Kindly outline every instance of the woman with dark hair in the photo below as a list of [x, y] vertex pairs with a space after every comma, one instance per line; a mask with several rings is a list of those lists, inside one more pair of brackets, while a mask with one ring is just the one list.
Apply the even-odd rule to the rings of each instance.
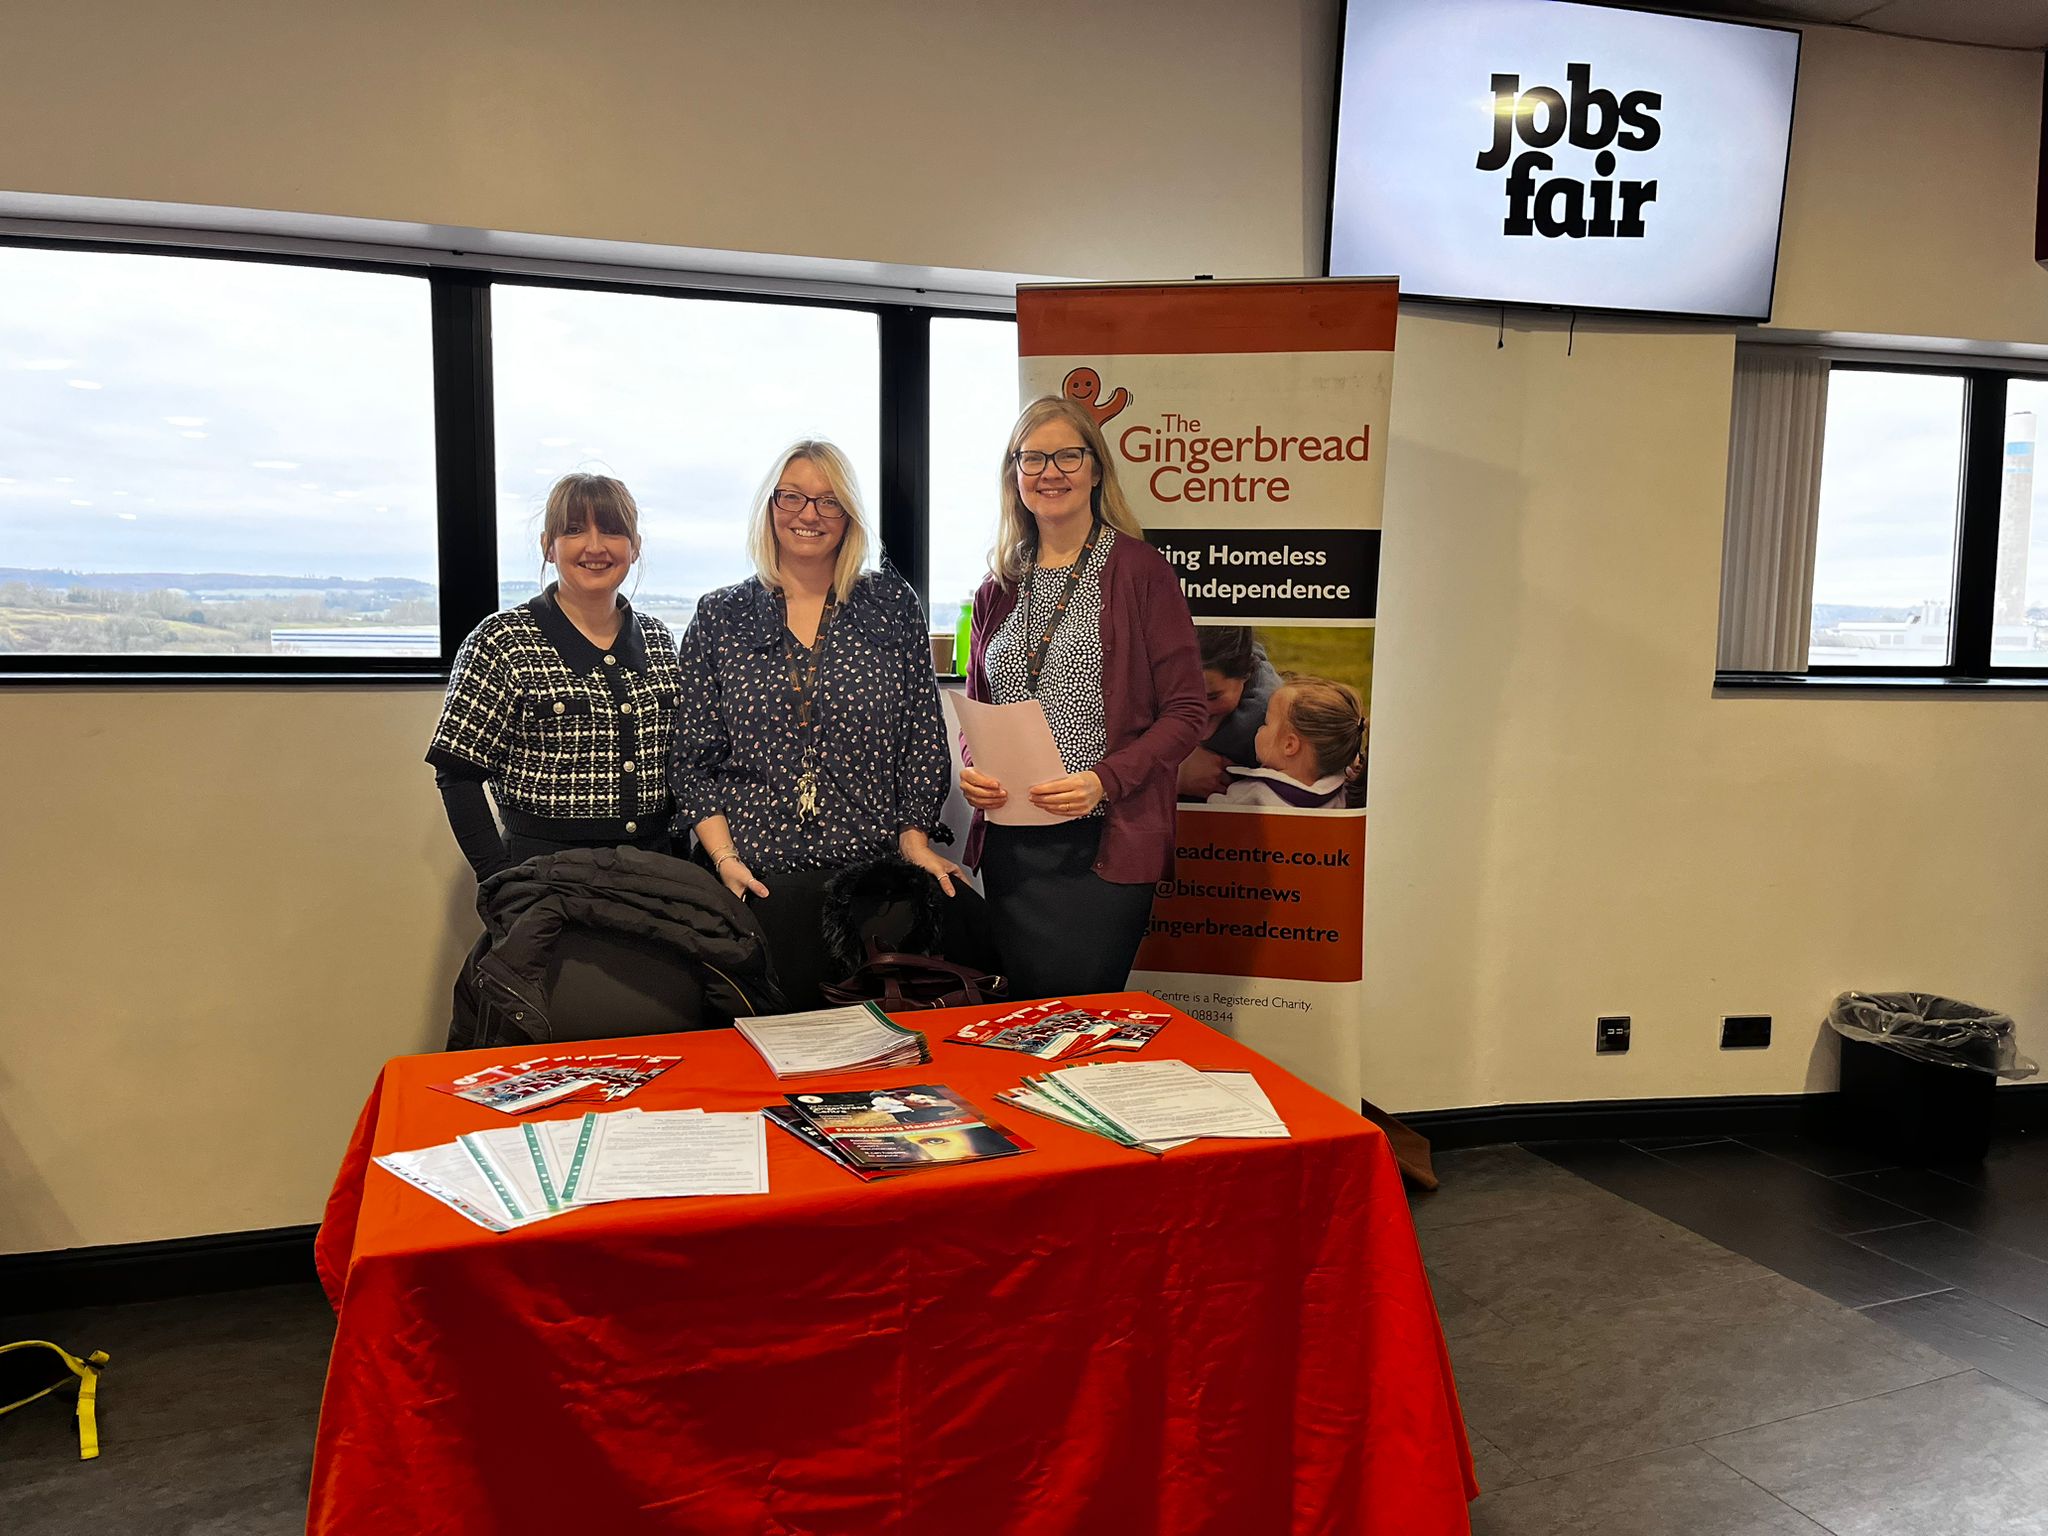
[[[1008, 786], [970, 767], [961, 772], [962, 793], [977, 813], [965, 857], [981, 868], [1013, 996], [1021, 998], [1119, 990], [1125, 984], [1149, 918], [1155, 884], [1173, 873], [1176, 769], [1207, 728], [1195, 627], [1173, 569], [1147, 544], [1117, 482], [1113, 463], [1095, 418], [1071, 400], [1049, 395], [1028, 404], [1012, 429], [1001, 467], [999, 527], [989, 575], [975, 596], [967, 691], [975, 699], [1003, 704], [1035, 698], [1045, 710], [1066, 773], [1040, 784]], [[1043, 826], [1000, 825], [986, 821], [1016, 793], [1062, 820]]]
[[1210, 734], [1181, 765], [1178, 773], [1179, 795], [1185, 799], [1204, 799], [1229, 787], [1229, 768], [1257, 766], [1255, 737], [1266, 716], [1267, 703], [1280, 680], [1254, 630], [1246, 626], [1203, 625], [1197, 629]]
[[623, 483], [603, 475], [571, 473], [554, 484], [547, 501], [540, 541], [543, 566], [553, 565], [558, 577], [529, 602], [488, 616], [467, 638], [457, 653], [442, 711], [428, 752], [451, 828], [479, 880], [538, 855], [571, 849], [628, 845], [669, 852], [669, 798], [663, 770], [673, 734], [679, 683], [675, 640], [662, 622], [637, 612], [619, 592], [641, 551], [637, 506]]

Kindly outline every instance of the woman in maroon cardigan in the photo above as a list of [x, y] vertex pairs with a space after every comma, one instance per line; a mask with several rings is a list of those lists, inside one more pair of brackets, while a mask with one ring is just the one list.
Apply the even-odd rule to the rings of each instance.
[[[1026, 999], [1124, 988], [1150, 913], [1154, 887], [1174, 870], [1176, 771], [1209, 728], [1195, 629], [1174, 571], [1144, 538], [1117, 483], [1113, 462], [1094, 417], [1067, 399], [1048, 395], [1027, 405], [1010, 434], [1001, 472], [1001, 514], [990, 574], [974, 598], [968, 693], [977, 700], [1006, 703], [1035, 697], [1045, 709], [1066, 774], [1039, 784], [1009, 787], [970, 767], [961, 772], [962, 793], [976, 812], [965, 860], [981, 869], [1013, 995]], [[1065, 820], [1049, 826], [995, 825], [982, 814], [1005, 804], [1013, 792]]]

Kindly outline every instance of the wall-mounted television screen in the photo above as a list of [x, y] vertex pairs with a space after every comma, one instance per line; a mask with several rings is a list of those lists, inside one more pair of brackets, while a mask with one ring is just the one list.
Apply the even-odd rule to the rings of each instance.
[[1404, 296], [1757, 321], [1770, 315], [1800, 40], [1797, 31], [1547, 0], [1347, 0], [1336, 119], [1327, 269], [1333, 275], [1396, 275]]

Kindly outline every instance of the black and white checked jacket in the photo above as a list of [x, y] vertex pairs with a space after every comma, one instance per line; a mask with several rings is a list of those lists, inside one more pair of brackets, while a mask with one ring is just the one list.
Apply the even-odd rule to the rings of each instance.
[[610, 651], [594, 646], [559, 609], [552, 586], [523, 605], [490, 615], [469, 635], [457, 653], [444, 706], [426, 760], [438, 767], [483, 772], [509, 831], [558, 841], [629, 840], [664, 823], [670, 813], [666, 776], [681, 681], [674, 638], [665, 625], [622, 602], [623, 623]]

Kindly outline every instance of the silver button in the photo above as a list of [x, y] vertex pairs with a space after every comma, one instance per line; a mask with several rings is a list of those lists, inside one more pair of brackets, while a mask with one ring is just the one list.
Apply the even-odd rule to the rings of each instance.
[[632, 713], [632, 707], [630, 703], [622, 703], [619, 708], [620, 714], [628, 714]]
[[622, 771], [626, 773], [631, 773], [635, 771], [635, 763], [631, 760], [627, 760], [622, 765]]
[[617, 658], [613, 655], [608, 654], [604, 656], [604, 663], [609, 666], [615, 666], [617, 663]]
[[625, 825], [625, 830], [630, 834], [637, 834], [637, 822], [633, 821], [628, 821]]
[[552, 706], [554, 714], [561, 715], [565, 713], [566, 709], [566, 703], [557, 700]]

